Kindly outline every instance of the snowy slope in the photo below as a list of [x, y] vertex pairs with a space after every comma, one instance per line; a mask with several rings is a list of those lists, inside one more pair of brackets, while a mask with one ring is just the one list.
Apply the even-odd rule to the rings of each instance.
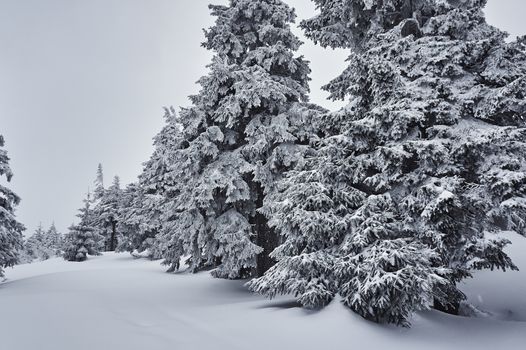
[[377, 325], [363, 320], [335, 302], [321, 312], [310, 312], [296, 307], [288, 298], [270, 301], [248, 293], [240, 282], [212, 279], [208, 273], [193, 275], [182, 273], [171, 275], [165, 273], [159, 263], [133, 259], [128, 254], [106, 254], [101, 257], [92, 257], [85, 263], [69, 263], [58, 259], [7, 269], [7, 282], [0, 285], [0, 350], [125, 349], [172, 349], [267, 349], [405, 349], [519, 349], [526, 343], [526, 239], [518, 237], [509, 252], [524, 270], [520, 272], [484, 272], [465, 285], [464, 289], [472, 302], [493, 315], [480, 318], [455, 317], [432, 311], [415, 315], [411, 330]]

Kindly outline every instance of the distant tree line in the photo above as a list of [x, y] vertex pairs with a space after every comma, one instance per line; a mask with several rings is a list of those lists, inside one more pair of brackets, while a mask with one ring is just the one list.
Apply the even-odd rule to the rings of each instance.
[[63, 251], [63, 236], [57, 229], [53, 223], [48, 230], [44, 230], [41, 223], [37, 228], [33, 234], [23, 241], [23, 247], [19, 261], [21, 263], [29, 263], [35, 261], [41, 261], [49, 259], [53, 257], [61, 256]]

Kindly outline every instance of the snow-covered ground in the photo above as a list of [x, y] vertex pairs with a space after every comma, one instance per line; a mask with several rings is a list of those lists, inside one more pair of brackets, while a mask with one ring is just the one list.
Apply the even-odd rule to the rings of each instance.
[[19, 266], [7, 270], [7, 279], [0, 287], [0, 350], [40, 350], [171, 349], [211, 349], [274, 350], [315, 349], [319, 350], [346, 349], [402, 349], [406, 350], [439, 349], [520, 349], [526, 345], [526, 239], [517, 236], [509, 252], [521, 268], [522, 272], [481, 272], [463, 287], [470, 301], [490, 315], [476, 318], [456, 317], [432, 311], [415, 314], [412, 329], [383, 326], [365, 321], [336, 302], [318, 313], [298, 308], [290, 298], [269, 301], [247, 292], [241, 281], [229, 281], [213, 279], [206, 273], [194, 275], [184, 273], [167, 274], [159, 263], [135, 259], [126, 254], [106, 254], [100, 257], [92, 257], [85, 263], [69, 263], [56, 258], [45, 262]]

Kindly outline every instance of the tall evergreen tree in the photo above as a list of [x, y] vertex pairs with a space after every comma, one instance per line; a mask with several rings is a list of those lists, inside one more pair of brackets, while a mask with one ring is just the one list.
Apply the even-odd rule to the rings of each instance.
[[93, 201], [92, 216], [94, 220], [91, 225], [100, 235], [104, 236], [104, 251], [115, 251], [117, 248], [119, 235], [118, 230], [120, 203], [122, 195], [122, 190], [120, 187], [120, 180], [118, 176], [115, 176], [111, 186], [106, 189], [104, 186], [104, 177], [102, 164], [99, 163], [97, 170], [96, 178], [94, 182], [95, 187], [93, 195]]
[[80, 219], [79, 225], [72, 225], [69, 232], [64, 239], [64, 259], [70, 261], [85, 261], [88, 257], [88, 255], [100, 255], [100, 251], [103, 244], [104, 237], [100, 235], [94, 226], [93, 226], [96, 221], [92, 209], [93, 200], [89, 191], [86, 198], [84, 201], [84, 207], [79, 210], [79, 214], [77, 215]]
[[96, 224], [105, 237], [105, 251], [116, 251], [117, 243], [119, 216], [120, 201], [122, 200], [122, 191], [120, 187], [120, 180], [118, 176], [115, 176], [111, 185], [106, 191], [105, 189], [102, 197], [99, 197], [94, 211], [97, 218]]
[[[15, 207], [20, 203], [20, 198], [12, 191], [8, 188], [0, 184], [0, 277], [3, 277], [3, 268], [12, 266], [17, 263], [18, 257], [18, 251], [22, 249], [23, 238], [22, 233], [25, 229], [23, 225], [16, 220], [15, 215]], [[2, 135], [0, 135], [0, 179], [5, 176], [8, 182], [11, 181], [13, 174], [9, 164], [9, 158], [5, 149], [3, 149], [5, 143]]]
[[206, 33], [206, 40], [203, 46], [215, 54], [209, 67], [210, 73], [200, 79], [201, 90], [199, 94], [191, 97], [194, 106], [181, 110], [177, 123], [182, 125], [178, 147], [171, 155], [171, 166], [168, 172], [171, 179], [176, 179], [170, 195], [174, 199], [167, 204], [172, 217], [170, 229], [163, 231], [162, 241], [167, 243], [164, 255], [167, 264], [177, 267], [181, 256], [188, 255], [190, 268], [216, 267], [214, 274], [219, 277], [238, 278], [257, 272], [261, 274], [274, 263], [269, 254], [278, 244], [277, 237], [267, 224], [267, 220], [259, 211], [267, 194], [274, 189], [274, 184], [284, 171], [291, 167], [312, 137], [310, 119], [317, 115], [319, 109], [302, 103], [307, 101], [309, 68], [307, 62], [294, 54], [301, 43], [291, 32], [290, 25], [295, 18], [294, 11], [281, 0], [231, 0], [228, 6], [209, 6], [217, 21]]
[[47, 260], [53, 255], [51, 251], [46, 243], [46, 233], [41, 223], [40, 223], [33, 234], [25, 241], [24, 245], [24, 249], [31, 260]]
[[136, 184], [132, 184], [124, 191], [120, 214], [121, 218], [122, 243], [118, 249], [132, 252], [136, 250], [140, 252], [148, 251], [148, 256], [153, 259], [162, 258], [162, 251], [175, 253], [171, 241], [177, 241], [172, 235], [171, 227], [175, 218], [174, 199], [177, 192], [177, 183], [170, 170], [174, 165], [174, 153], [181, 148], [181, 126], [178, 122], [173, 107], [165, 109], [165, 125], [162, 129], [154, 138], [154, 152], [148, 161], [144, 163], [143, 170]]
[[323, 46], [352, 49], [348, 69], [325, 87], [334, 99], [350, 99], [349, 105], [338, 112], [326, 114], [324, 136], [317, 149], [281, 183], [279, 192], [265, 210], [284, 241], [273, 254], [280, 262], [263, 277], [250, 283], [252, 289], [272, 297], [280, 293], [294, 293], [305, 306], [322, 306], [339, 293], [346, 305], [364, 317], [376, 321], [407, 325], [411, 312], [433, 306], [454, 313], [464, 296], [456, 284], [476, 270], [486, 268], [515, 269], [514, 265], [503, 249], [509, 242], [498, 235], [501, 230], [513, 230], [524, 235], [526, 231], [526, 159], [525, 135], [526, 47], [524, 38], [507, 44], [504, 33], [486, 24], [482, 10], [486, 0], [314, 0], [320, 12], [317, 16], [301, 23], [308, 37]]
[[162, 196], [151, 193], [146, 193], [144, 188], [136, 182], [127, 186], [123, 192], [119, 207], [119, 242], [118, 251], [127, 251], [131, 253], [146, 253], [149, 258], [153, 259], [157, 259], [161, 258], [160, 247], [158, 243], [157, 236], [161, 227], [161, 223], [160, 219], [162, 214], [161, 206], [164, 199]]
[[103, 197], [105, 193], [104, 180], [103, 168], [101, 163], [100, 162], [97, 169], [97, 173], [96, 178], [94, 182], [94, 186], [93, 198], [95, 201], [98, 200]]
[[63, 245], [63, 239], [62, 235], [57, 229], [54, 222], [53, 222], [47, 231], [46, 230], [45, 243], [46, 247], [48, 247], [53, 255], [58, 257], [61, 253]]
[[143, 194], [149, 198], [146, 206], [142, 208], [145, 222], [149, 222], [150, 229], [156, 229], [150, 233], [155, 234], [154, 249], [158, 255], [164, 259], [164, 264], [169, 265], [168, 271], [172, 272], [179, 268], [181, 258], [185, 253], [185, 237], [190, 236], [181, 224], [181, 220], [178, 196], [180, 192], [180, 187], [190, 175], [181, 171], [182, 157], [181, 152], [188, 144], [184, 137], [181, 124], [173, 107], [165, 109], [165, 125], [159, 133], [154, 137], [154, 151], [151, 157], [144, 165], [143, 171], [139, 177], [139, 185]]

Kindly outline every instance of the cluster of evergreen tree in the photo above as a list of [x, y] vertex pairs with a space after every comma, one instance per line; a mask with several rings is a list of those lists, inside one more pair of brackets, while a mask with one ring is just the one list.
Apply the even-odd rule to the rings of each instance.
[[[21, 199], [11, 190], [0, 183], [0, 277], [4, 276], [3, 268], [9, 267], [15, 265], [18, 261], [19, 252], [22, 248], [23, 244], [23, 236], [22, 234], [25, 229], [23, 225], [16, 220], [15, 213], [15, 209]], [[0, 179], [5, 178], [10, 183], [13, 173], [9, 165], [9, 158], [4, 147], [4, 138], [0, 134]]]
[[339, 294], [344, 304], [363, 317], [377, 322], [408, 325], [412, 312], [432, 307], [454, 313], [465, 298], [457, 284], [478, 269], [516, 269], [504, 249], [509, 242], [499, 234], [510, 230], [526, 236], [526, 38], [505, 42], [506, 34], [487, 24], [483, 14], [485, 0], [314, 0], [319, 12], [314, 18], [300, 22], [308, 38], [325, 47], [350, 49], [349, 67], [325, 87], [333, 100], [349, 100], [347, 107], [332, 113], [308, 102], [309, 63], [296, 53], [301, 43], [290, 29], [296, 14], [281, 0], [231, 0], [228, 6], [209, 6], [216, 23], [205, 34], [203, 46], [214, 53], [208, 74], [200, 79], [201, 91], [191, 98], [192, 105], [178, 112], [166, 109], [166, 125], [154, 139], [155, 151], [136, 182], [121, 190], [117, 179], [110, 188], [104, 190], [101, 167], [93, 201], [88, 198], [79, 225], [72, 227], [66, 254], [68, 260], [81, 260], [104, 249], [146, 253], [150, 258], [162, 258], [171, 272], [186, 264], [191, 272], [210, 269], [215, 277], [232, 279], [254, 277], [248, 284], [251, 290], [265, 295], [294, 294], [305, 308], [321, 308]]
[[65, 236], [64, 259], [71, 261], [85, 261], [88, 255], [98, 255], [106, 251], [115, 251], [135, 253], [141, 253], [153, 259], [160, 259], [159, 243], [156, 238], [160, 228], [162, 208], [162, 198], [147, 185], [159, 183], [151, 180], [146, 170], [140, 177], [140, 182], [129, 184], [126, 188], [121, 189], [119, 177], [115, 176], [112, 183], [107, 189], [104, 185], [103, 165], [99, 164], [95, 181], [93, 193], [88, 193], [83, 206], [79, 211], [78, 217], [81, 222], [77, 225], [71, 225], [69, 233]]
[[111, 186], [107, 188], [104, 187], [104, 181], [102, 165], [99, 163], [93, 195], [89, 191], [84, 201], [84, 206], [80, 208], [77, 216], [80, 220], [78, 225], [73, 224], [69, 229], [69, 233], [65, 236], [64, 255], [64, 259], [71, 261], [82, 261], [86, 260], [88, 255], [99, 255], [104, 251], [115, 251], [117, 247], [119, 237], [118, 228], [119, 226], [121, 206], [123, 195], [120, 185], [119, 177], [115, 177]]
[[292, 33], [290, 26], [295, 17], [294, 11], [282, 1], [245, 1], [233, 1], [229, 6], [211, 6], [212, 14], [217, 17], [215, 25], [207, 31], [204, 47], [214, 52], [209, 74], [200, 79], [201, 91], [191, 98], [193, 105], [176, 114], [173, 109], [166, 109], [166, 125], [154, 140], [155, 150], [150, 160], [146, 163], [137, 183], [129, 185], [122, 193], [118, 211], [119, 225], [119, 250], [145, 252], [152, 258], [163, 258], [170, 271], [177, 270], [184, 262], [193, 271], [212, 268], [214, 276], [226, 278], [238, 278], [261, 275], [275, 262], [269, 255], [279, 244], [277, 233], [268, 227], [267, 219], [261, 211], [266, 197], [276, 189], [275, 185], [285, 172], [293, 168], [312, 142], [318, 139], [315, 130], [316, 121], [324, 110], [308, 103], [308, 62], [295, 54], [301, 43]]
[[20, 261], [27, 263], [36, 260], [43, 261], [55, 256], [61, 256], [63, 248], [63, 236], [56, 228], [53, 223], [46, 232], [40, 224], [33, 234], [24, 241], [23, 250], [21, 253]]
[[[88, 257], [88, 255], [100, 255], [104, 247], [105, 238], [100, 233], [96, 226], [98, 222], [97, 218], [93, 209], [93, 200], [91, 194], [89, 191], [84, 201], [84, 206], [80, 208], [77, 216], [81, 221], [77, 224], [70, 225], [69, 231], [64, 238], [64, 251], [63, 256], [65, 260], [78, 262], [85, 261]], [[98, 170], [102, 170], [100, 166]]]

